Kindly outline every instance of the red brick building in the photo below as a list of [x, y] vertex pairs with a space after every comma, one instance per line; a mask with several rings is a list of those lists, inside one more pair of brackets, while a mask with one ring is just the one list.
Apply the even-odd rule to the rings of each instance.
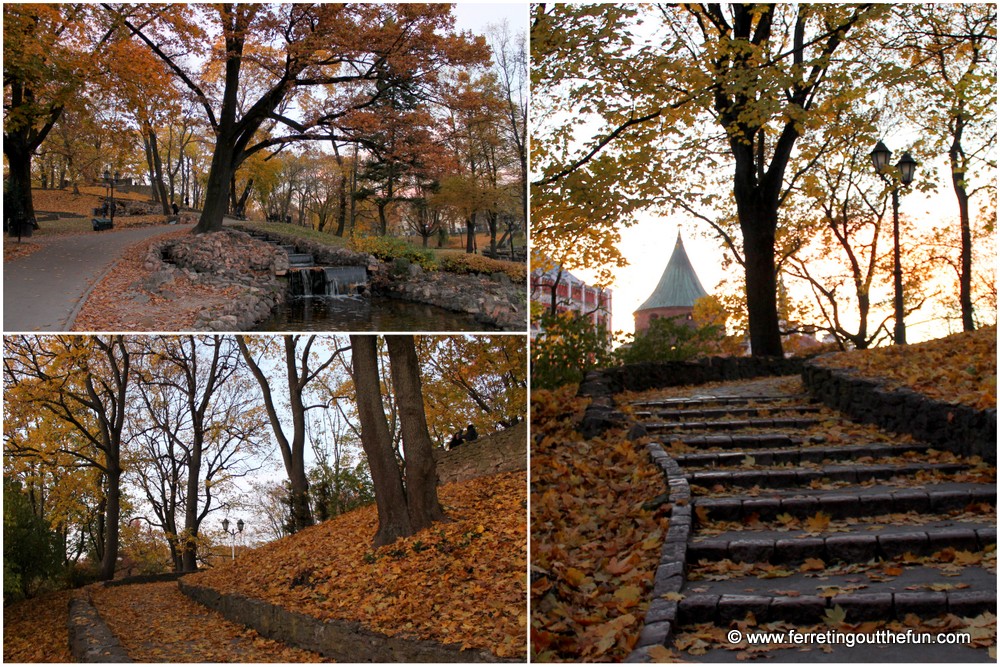
[[684, 321], [691, 322], [694, 302], [698, 299], [708, 295], [699, 280], [684, 248], [679, 230], [676, 243], [671, 256], [657, 286], [643, 304], [634, 313], [636, 335], [643, 332], [650, 326], [650, 322], [659, 318], [679, 318]]

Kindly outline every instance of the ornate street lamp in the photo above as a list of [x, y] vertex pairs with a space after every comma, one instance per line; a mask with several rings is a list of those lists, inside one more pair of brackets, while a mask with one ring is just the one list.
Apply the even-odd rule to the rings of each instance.
[[894, 344], [906, 344], [903, 303], [902, 275], [899, 234], [899, 185], [908, 186], [912, 183], [918, 162], [906, 151], [896, 164], [894, 169], [889, 167], [891, 152], [880, 140], [870, 154], [875, 170], [883, 181], [891, 187], [893, 209], [894, 307]]
[[244, 529], [245, 525], [242, 519], [239, 519], [236, 523], [236, 530], [229, 531], [230, 520], [227, 517], [222, 520], [223, 531], [231, 536], [231, 556], [232, 560], [235, 560], [235, 538], [237, 533], [242, 533]]

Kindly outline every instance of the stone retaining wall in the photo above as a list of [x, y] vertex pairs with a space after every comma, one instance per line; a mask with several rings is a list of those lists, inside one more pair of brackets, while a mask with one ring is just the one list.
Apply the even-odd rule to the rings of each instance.
[[316, 652], [340, 662], [403, 662], [410, 663], [499, 662], [499, 659], [485, 651], [465, 650], [428, 641], [391, 637], [365, 629], [359, 623], [339, 620], [322, 620], [290, 611], [263, 601], [235, 594], [223, 594], [209, 588], [187, 584], [183, 579], [178, 581], [181, 592], [199, 603], [220, 613], [229, 620], [253, 628], [263, 636], [303, 649]]
[[887, 389], [884, 383], [875, 379], [860, 377], [847, 370], [824, 367], [820, 357], [804, 365], [802, 373], [803, 381], [808, 391], [832, 408], [844, 412], [860, 422], [875, 424], [890, 431], [909, 434], [932, 445], [966, 456], [977, 455], [994, 465], [997, 459], [997, 412], [995, 408], [990, 410], [977, 410], [971, 407], [935, 400], [907, 388]]
[[275, 306], [287, 298], [284, 287], [274, 276], [288, 270], [288, 254], [276, 246], [254, 239], [244, 232], [225, 230], [217, 233], [186, 236], [180, 239], [166, 239], [150, 244], [143, 267], [151, 273], [143, 287], [155, 294], [163, 290], [169, 290], [177, 275], [182, 274], [198, 284], [235, 289], [239, 294], [220, 306], [200, 312], [193, 329], [212, 331], [239, 331], [252, 329], [257, 323], [267, 318]]
[[93, 605], [81, 595], [71, 599], [69, 603], [68, 617], [69, 647], [75, 662], [128, 663], [133, 662], [123, 647], [107, 626]]
[[754, 377], [795, 375], [802, 372], [803, 358], [759, 357], [708, 357], [692, 361], [652, 362], [627, 365], [598, 371], [605, 376], [613, 393], [624, 391], [644, 391], [649, 389], [702, 384], [712, 382], [756, 378]]
[[527, 423], [523, 422], [515, 426], [478, 439], [471, 443], [465, 443], [456, 449], [447, 451], [434, 449], [439, 484], [461, 481], [506, 472], [510, 472], [527, 469]]
[[344, 248], [331, 246], [290, 234], [286, 234], [269, 229], [265, 231], [249, 225], [242, 225], [238, 223], [229, 223], [228, 227], [239, 230], [254, 233], [264, 237], [275, 243], [295, 246], [297, 252], [312, 254], [317, 264], [325, 266], [364, 266], [370, 273], [376, 270], [378, 261], [371, 255], [354, 251]]
[[192, 572], [169, 572], [166, 573], [139, 575], [130, 576], [102, 582], [104, 587], [115, 587], [129, 585], [155, 583], [170, 581], [174, 581]]

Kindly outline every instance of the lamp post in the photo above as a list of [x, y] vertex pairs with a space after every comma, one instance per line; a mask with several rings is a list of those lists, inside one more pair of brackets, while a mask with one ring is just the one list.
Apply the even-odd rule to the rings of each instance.
[[891, 187], [893, 211], [894, 307], [894, 343], [900, 345], [906, 344], [905, 333], [899, 226], [899, 185], [907, 186], [912, 183], [918, 162], [906, 151], [893, 169], [888, 166], [891, 152], [880, 140], [870, 154], [875, 169], [882, 180]]
[[237, 533], [242, 533], [245, 525], [242, 519], [237, 520], [236, 525], [237, 530], [230, 531], [229, 528], [230, 523], [228, 518], [223, 518], [222, 524], [224, 532], [230, 535], [232, 539], [231, 544], [231, 556], [232, 560], [235, 560], [235, 538]]
[[112, 227], [113, 227], [114, 215], [115, 211], [114, 190], [115, 183], [120, 179], [120, 173], [117, 171], [112, 175], [109, 169], [105, 168], [103, 175], [103, 178], [107, 185], [110, 191], [109, 206], [109, 218], [110, 218]]

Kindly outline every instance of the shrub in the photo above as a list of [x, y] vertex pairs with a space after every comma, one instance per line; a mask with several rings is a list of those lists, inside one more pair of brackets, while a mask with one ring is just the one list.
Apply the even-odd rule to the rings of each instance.
[[505, 273], [514, 283], [525, 283], [527, 273], [525, 264], [502, 261], [472, 254], [449, 253], [439, 258], [439, 265], [442, 270], [458, 274], [484, 274]]
[[31, 507], [28, 497], [17, 480], [5, 478], [3, 488], [3, 545], [4, 599], [5, 603], [21, 597], [29, 597], [39, 589], [62, 574], [62, 556], [60, 552], [60, 541], [58, 535], [52, 531], [46, 522], [35, 514]]
[[372, 236], [352, 239], [349, 245], [350, 249], [360, 252], [368, 253], [383, 261], [391, 262], [400, 258], [416, 264], [427, 270], [433, 270], [435, 266], [433, 255], [431, 251], [417, 248], [402, 239], [385, 236]]
[[544, 330], [531, 345], [531, 368], [532, 388], [551, 389], [581, 381], [586, 371], [608, 365], [611, 360], [608, 332], [603, 326], [598, 327], [587, 317], [571, 312], [554, 314], [548, 313], [542, 316], [541, 323]]
[[616, 357], [623, 363], [680, 361], [706, 355], [714, 350], [724, 335], [724, 329], [719, 325], [690, 326], [674, 318], [662, 318], [652, 321], [646, 331], [635, 336], [631, 344], [620, 347], [616, 352]]

